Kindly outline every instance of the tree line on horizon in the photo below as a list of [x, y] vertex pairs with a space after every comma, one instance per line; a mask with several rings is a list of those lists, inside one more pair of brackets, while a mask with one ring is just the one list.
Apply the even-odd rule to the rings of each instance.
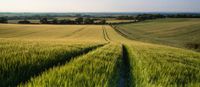
[[[103, 17], [102, 18], [98, 17], [94, 17], [90, 16], [92, 17], [86, 16], [88, 17], [84, 17], [76, 16], [78, 17], [74, 20], [66, 19], [60, 19], [60, 20], [56, 18], [48, 17], [49, 16], [45, 17], [37, 18], [39, 17], [35, 18], [40, 20], [40, 24], [109, 24], [105, 22], [107, 17]], [[138, 14], [140, 15], [130, 16], [114, 16], [111, 18], [114, 18], [118, 20], [136, 20], [134, 21], [128, 22], [126, 23], [138, 22], [142, 21], [155, 19], [162, 18], [200, 18], [200, 14]], [[34, 19], [35, 16], [27, 18], [23, 17], [25, 19], [17, 22], [20, 24], [32, 24], [29, 18]], [[0, 23], [8, 23], [8, 20], [11, 20], [11, 18], [7, 17], [0, 17]], [[109, 19], [110, 17], [111, 16], [108, 16]], [[121, 23], [123, 22], [118, 22]], [[117, 22], [116, 24], [118, 24]]]
[[[60, 20], [56, 18], [51, 19], [53, 18], [51, 18], [45, 17], [40, 19], [40, 24], [106, 24], [106, 20], [104, 19], [98, 19], [88, 18], [84, 18], [80, 17], [75, 19], [76, 20], [64, 19], [60, 19]], [[26, 19], [23, 20], [19, 21], [18, 20], [18, 24], [32, 24], [31, 21], [30, 21]], [[1, 17], [0, 19], [0, 23], [8, 23], [8, 19], [5, 18], [7, 17]]]
[[106, 20], [104, 19], [100, 19], [86, 18], [79, 17], [79, 18], [74, 19], [76, 20], [65, 19], [57, 20], [59, 19], [48, 20], [48, 18], [44, 18], [40, 19], [40, 23], [43, 24], [106, 24]]

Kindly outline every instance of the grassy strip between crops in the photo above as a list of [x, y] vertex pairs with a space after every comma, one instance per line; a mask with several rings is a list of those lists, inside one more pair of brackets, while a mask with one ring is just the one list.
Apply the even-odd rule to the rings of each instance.
[[106, 46], [104, 46], [104, 47], [91, 52], [81, 57], [77, 58], [69, 63], [65, 65], [60, 67], [56, 67], [42, 74], [42, 75], [32, 79], [26, 84], [20, 86], [38, 87], [36, 86], [45, 87], [49, 87], [47, 86], [54, 87], [108, 87], [110, 86], [115, 87], [118, 85], [119, 79], [119, 70], [118, 66], [121, 64], [122, 60], [121, 61], [122, 56], [122, 52], [121, 45], [115, 44], [110, 44]]
[[34, 41], [28, 40], [30, 41], [20, 40], [10, 40], [0, 39], [0, 51], [1, 49], [0, 56], [0, 85], [1, 87], [10, 86], [16, 86], [16, 85], [29, 79], [34, 76], [36, 76], [42, 72], [54, 66], [60, 65], [71, 59], [73, 57], [89, 52], [89, 51], [102, 45], [101, 43], [85, 42], [86, 43], [80, 42], [81, 43], [76, 42], [64, 41], [58, 41], [60, 40], [53, 41], [47, 40], [49, 41], [45, 41], [37, 40], [39, 41]]
[[128, 54], [130, 61], [132, 76], [132, 80], [131, 82], [135, 84], [131, 84], [132, 86], [141, 87], [183, 87], [181, 86], [190, 87], [199, 87], [200, 85], [200, 54], [196, 52], [190, 51], [174, 48], [163, 46], [154, 45], [138, 43], [133, 43], [125, 46], [128, 50]]

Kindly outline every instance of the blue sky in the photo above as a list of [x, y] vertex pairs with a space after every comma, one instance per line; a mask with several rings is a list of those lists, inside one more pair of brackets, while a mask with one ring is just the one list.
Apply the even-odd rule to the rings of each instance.
[[149, 1], [145, 0], [0, 0], [0, 12], [200, 12], [200, 0], [147, 0]]

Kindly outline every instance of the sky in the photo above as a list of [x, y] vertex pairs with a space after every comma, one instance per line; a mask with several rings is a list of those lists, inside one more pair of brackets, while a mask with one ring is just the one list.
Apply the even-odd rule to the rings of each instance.
[[200, 0], [0, 0], [0, 12], [200, 12]]

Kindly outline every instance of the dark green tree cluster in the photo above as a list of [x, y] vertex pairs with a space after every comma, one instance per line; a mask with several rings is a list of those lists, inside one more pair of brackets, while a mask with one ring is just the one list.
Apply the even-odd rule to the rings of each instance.
[[166, 17], [171, 18], [200, 18], [200, 14], [169, 14], [171, 15], [167, 15]]
[[141, 21], [148, 20], [161, 18], [165, 18], [166, 16], [159, 14], [139, 14], [141, 15], [137, 15], [135, 18], [136, 20]]
[[0, 17], [0, 23], [8, 23], [8, 19], [5, 17]]
[[18, 24], [31, 24], [31, 22], [27, 20], [21, 20], [23, 21], [18, 21]]
[[136, 20], [141, 21], [153, 19], [162, 18], [200, 18], [200, 14], [196, 14], [192, 13], [194, 14], [190, 13], [184, 14], [185, 13], [173, 14], [166, 14], [162, 13], [164, 14], [140, 14], [136, 16], [120, 16], [116, 17], [116, 19], [121, 20]]
[[122, 20], [134, 20], [136, 18], [133, 16], [119, 16], [115, 19]]
[[76, 23], [79, 24], [83, 24], [84, 20], [82, 17], [78, 17], [80, 18], [75, 19]]
[[99, 22], [101, 24], [106, 24], [106, 20], [104, 19]]
[[59, 20], [55, 18], [56, 19], [50, 20], [47, 19], [49, 18], [44, 18], [40, 19], [40, 23], [43, 24], [106, 24], [106, 20], [101, 20], [98, 22], [94, 22], [97, 20], [95, 19], [89, 18], [85, 18], [79, 17], [74, 20], [67, 19], [63, 19]]
[[49, 22], [47, 18], [42, 18], [41, 20], [40, 18], [40, 23], [43, 24], [48, 24]]
[[84, 24], [94, 24], [94, 20], [89, 18], [85, 18], [84, 20]]

